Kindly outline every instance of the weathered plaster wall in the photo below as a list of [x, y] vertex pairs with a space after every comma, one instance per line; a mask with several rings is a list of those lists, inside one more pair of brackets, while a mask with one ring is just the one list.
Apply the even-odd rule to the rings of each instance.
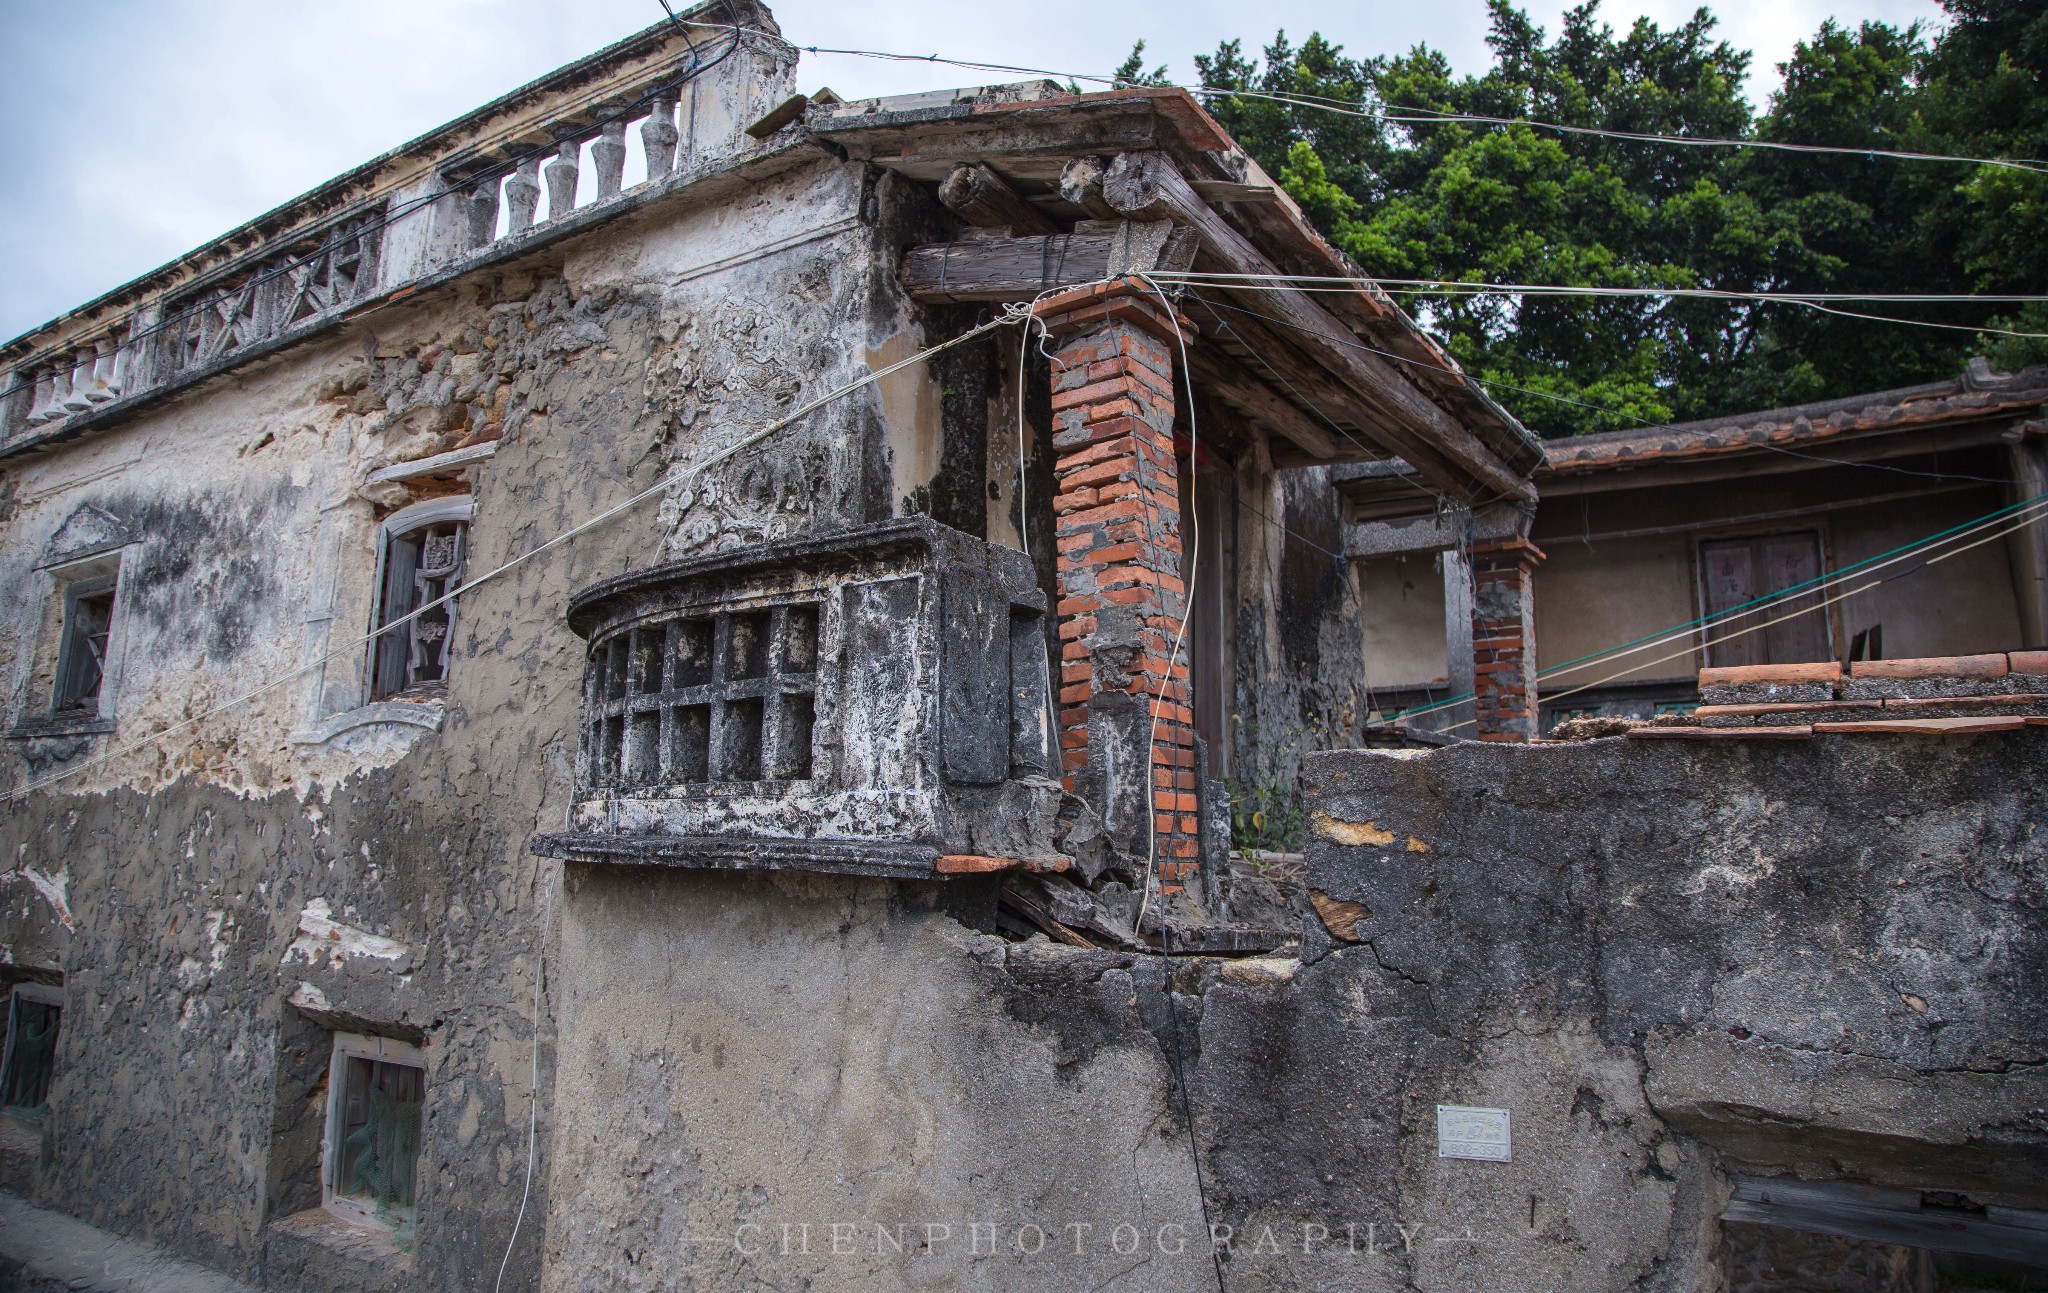
[[[823, 877], [735, 876], [572, 866], [563, 913], [563, 1055], [552, 1156], [556, 1179], [546, 1287], [552, 1290], [783, 1287], [816, 1289], [1198, 1287], [1208, 1272], [1200, 1245], [1143, 1260], [1109, 1250], [1108, 1231], [1120, 1219], [1148, 1229], [1175, 1219], [1199, 1234], [1200, 1211], [1183, 1128], [1168, 1110], [1171, 1073], [1156, 1039], [1157, 966], [979, 935], [938, 908], [993, 900], [972, 880], [935, 887]], [[1071, 1257], [1071, 1222], [1103, 1226], [1083, 1258]], [[1047, 1232], [1047, 1253], [1017, 1252], [1016, 1232], [1028, 1224]], [[976, 1224], [1000, 1236], [974, 1252]]]
[[[1318, 824], [1307, 882], [1335, 902], [1336, 931], [1310, 916], [1299, 955], [1176, 961], [1170, 999], [1159, 961], [977, 934], [986, 896], [973, 887], [572, 867], [564, 901], [562, 1037], [549, 1288], [1210, 1288], [1205, 1225], [1217, 1225], [1227, 1288], [1238, 1290], [1716, 1289], [1728, 1172], [1783, 1173], [1968, 1193], [1976, 1201], [2038, 1208], [2048, 1198], [2039, 983], [2048, 942], [2031, 788], [2048, 758], [2048, 733], [1979, 739], [1683, 747], [1629, 743], [1310, 755]], [[1509, 1164], [1437, 1158], [1437, 1103], [1509, 1108], [1515, 1140]], [[1199, 1197], [1175, 1066], [1186, 1074], [1200, 1156]], [[1050, 1236], [1042, 1253], [1016, 1250], [1025, 1224]]]
[[[530, 1069], [540, 1065], [542, 1151], [550, 1134], [554, 1001], [544, 996], [536, 1060], [533, 992], [560, 869], [530, 856], [527, 838], [563, 821], [572, 781], [583, 647], [560, 618], [573, 590], [675, 553], [861, 523], [926, 505], [961, 474], [979, 500], [985, 466], [958, 446], [986, 435], [985, 408], [912, 398], [909, 427], [873, 388], [800, 420], [785, 435], [464, 597], [442, 731], [380, 724], [314, 747], [291, 741], [308, 717], [360, 702], [362, 648], [346, 644], [370, 623], [377, 519], [410, 495], [366, 480], [378, 466], [449, 449], [468, 434], [502, 432], [496, 456], [477, 469], [469, 572], [475, 577], [864, 373], [871, 356], [922, 346], [927, 320], [899, 304], [871, 266], [890, 266], [922, 199], [824, 157], [719, 207], [665, 202], [562, 246], [390, 308], [6, 477], [0, 597], [37, 607], [35, 560], [64, 518], [87, 503], [122, 517], [140, 536], [124, 572], [118, 743], [138, 740], [337, 648], [324, 669], [32, 797], [0, 821], [0, 940], [13, 973], [62, 971], [68, 995], [51, 1114], [33, 1186], [36, 1199], [276, 1287], [473, 1287], [504, 1253], [524, 1186]], [[429, 1057], [420, 1221], [410, 1257], [284, 1218], [316, 1203], [318, 1125], [331, 1026], [421, 1040]], [[551, 1176], [543, 1152], [506, 1288], [534, 1286]], [[16, 615], [0, 631], [16, 705], [38, 703], [36, 631]], [[299, 931], [314, 904], [392, 955], [320, 957]], [[9, 784], [82, 764], [105, 747], [88, 743], [69, 764], [16, 741], [0, 752]]]
[[1303, 756], [1313, 751], [1351, 746], [1369, 713], [1360, 568], [1342, 557], [1342, 504], [1322, 467], [1271, 470], [1256, 451], [1245, 455], [1237, 469], [1235, 676], [1228, 726], [1235, 744], [1231, 778], [1249, 799], [1261, 791], [1291, 802]]
[[1423, 553], [1358, 561], [1364, 602], [1365, 636], [1364, 655], [1367, 685], [1374, 689], [1398, 689], [1447, 684], [1448, 661], [1445, 625], [1444, 583], [1437, 553]]
[[[2042, 1123], [2044, 1010], [2035, 987], [2048, 961], [2048, 919], [2039, 896], [2048, 854], [2037, 829], [2035, 796], [2048, 742], [2034, 730], [1975, 739], [1827, 738], [1796, 746], [1605, 741], [1569, 746], [1330, 754], [1309, 760], [1320, 814], [1307, 879], [1331, 899], [1362, 905], [1352, 945], [1302, 971], [1307, 986], [1334, 960], [1358, 966], [1388, 1001], [1370, 1012], [1401, 1039], [1386, 1049], [1406, 1055], [1403, 1206], [1411, 1215], [1500, 1237], [1472, 1259], [1501, 1272], [1469, 1287], [1539, 1287], [1544, 1268], [1576, 1287], [1691, 1287], [1708, 1282], [1702, 1220], [1717, 1199], [1709, 1168], [1963, 1192], [1978, 1202], [2039, 1208], [2048, 1198], [2048, 1124]], [[1517, 1137], [1513, 1166], [1426, 1161], [1429, 1104], [1439, 1102], [1512, 1108]]]

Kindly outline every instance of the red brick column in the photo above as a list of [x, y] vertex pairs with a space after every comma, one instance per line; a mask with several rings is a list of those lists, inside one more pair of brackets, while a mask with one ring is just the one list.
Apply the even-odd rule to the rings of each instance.
[[[1147, 854], [1147, 814], [1156, 833], [1157, 873], [1163, 894], [1182, 888], [1199, 863], [1195, 744], [1186, 660], [1169, 663], [1184, 614], [1178, 470], [1173, 448], [1175, 320], [1152, 291], [1129, 281], [1050, 297], [1037, 309], [1057, 346], [1052, 365], [1059, 634], [1062, 644], [1059, 732], [1066, 787], [1104, 811], [1110, 836], [1128, 856]], [[1193, 326], [1181, 318], [1180, 327], [1192, 341]]]
[[1472, 609], [1476, 727], [1479, 740], [1527, 742], [1538, 734], [1538, 704], [1533, 619], [1533, 571], [1545, 554], [1526, 539], [1515, 538], [1474, 545], [1469, 554], [1473, 583]]

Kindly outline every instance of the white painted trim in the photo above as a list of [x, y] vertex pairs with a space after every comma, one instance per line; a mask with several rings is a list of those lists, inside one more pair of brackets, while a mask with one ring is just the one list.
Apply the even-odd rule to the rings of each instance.
[[382, 539], [408, 532], [426, 525], [451, 521], [471, 521], [473, 509], [473, 495], [464, 494], [426, 500], [397, 510], [383, 520], [380, 526], [380, 568], [381, 564]]
[[368, 703], [342, 712], [293, 733], [289, 739], [296, 745], [316, 745], [325, 743], [348, 731], [363, 727], [384, 724], [410, 725], [437, 732], [443, 724], [445, 710], [439, 701], [383, 701]]
[[419, 459], [396, 463], [370, 473], [367, 479], [369, 483], [380, 483], [402, 481], [440, 474], [491, 458], [497, 452], [499, 441], [493, 440], [465, 448], [461, 448]]

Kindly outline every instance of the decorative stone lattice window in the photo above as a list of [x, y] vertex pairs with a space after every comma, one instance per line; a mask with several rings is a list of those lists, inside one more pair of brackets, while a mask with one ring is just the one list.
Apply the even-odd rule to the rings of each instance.
[[657, 621], [612, 636], [591, 658], [586, 678], [585, 757], [597, 783], [606, 785], [807, 780], [812, 776], [820, 606], [814, 602], [798, 602]]
[[[445, 688], [455, 625], [457, 602], [433, 603], [459, 588], [466, 563], [471, 499], [460, 497], [432, 500], [397, 511], [383, 524], [376, 625], [381, 631], [375, 641], [370, 699], [374, 701], [409, 693], [420, 694]], [[423, 607], [430, 608], [408, 620]]]
[[402, 1230], [413, 1221], [421, 1143], [425, 1064], [419, 1048], [391, 1038], [339, 1032], [334, 1037], [323, 1167], [323, 1205], [331, 1212], [351, 1220]]
[[588, 640], [581, 770], [583, 788], [566, 833], [536, 838], [536, 850], [564, 858], [704, 867], [775, 867], [900, 876], [1066, 864], [1050, 843], [1061, 791], [1050, 777], [1050, 696], [1044, 598], [1024, 557], [919, 517], [845, 534], [693, 559], [607, 582], [575, 597], [570, 626]]
[[54, 1072], [55, 1051], [61, 1019], [62, 996], [60, 988], [41, 984], [25, 983], [16, 985], [9, 997], [4, 1058], [0, 1058], [0, 1106], [13, 1116], [39, 1120], [47, 1110], [48, 1091]]

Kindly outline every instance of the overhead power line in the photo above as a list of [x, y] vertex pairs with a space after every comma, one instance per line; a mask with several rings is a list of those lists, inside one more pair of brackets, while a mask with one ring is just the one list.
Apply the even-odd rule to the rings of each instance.
[[1187, 87], [1192, 94], [1260, 99], [1401, 125], [1470, 124], [1512, 126], [1629, 141], [1700, 147], [1754, 148], [1802, 153], [1995, 166], [2048, 175], [2048, 163], [2037, 159], [1999, 159], [1882, 148], [1790, 143], [1782, 141], [1639, 132], [1550, 122], [1529, 118], [1452, 112], [1392, 105], [1393, 110], [1364, 108], [1319, 96], [1294, 95], [1212, 87]]
[[[1695, 147], [1753, 148], [1839, 156], [1994, 166], [2048, 175], [2048, 163], [2037, 159], [1988, 158], [1871, 147], [1854, 147], [1627, 131], [1549, 122], [1521, 117], [1505, 117], [1398, 107], [1392, 112], [1366, 108], [1318, 96], [1289, 95], [1250, 90], [1169, 84], [1160, 88], [1178, 88], [1199, 96], [1262, 99], [1295, 106], [1402, 125], [1461, 123], [1512, 126], [1629, 141]], [[971, 70], [1031, 75], [1115, 87], [1120, 84], [1115, 76], [1055, 71], [1049, 69], [957, 59], [934, 54], [924, 55], [861, 49], [797, 45], [784, 41], [790, 49], [814, 54], [864, 57], [888, 61], [942, 64]]]

